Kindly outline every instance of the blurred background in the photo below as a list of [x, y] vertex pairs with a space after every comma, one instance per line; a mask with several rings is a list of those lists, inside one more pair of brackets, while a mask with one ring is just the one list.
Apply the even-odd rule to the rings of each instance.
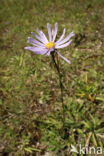
[[[51, 156], [60, 155], [74, 155], [70, 153], [70, 144], [74, 144], [77, 148], [79, 143], [85, 146], [87, 141], [88, 146], [103, 147], [104, 145], [104, 0], [59, 0], [0, 0], [0, 155], [15, 156], [34, 156], [47, 155]], [[59, 57], [60, 65], [60, 69], [63, 76], [62, 79], [64, 85], [66, 89], [64, 92], [64, 101], [65, 107], [64, 109], [65, 117], [64, 128], [62, 125], [62, 107], [60, 97], [60, 91], [57, 71], [56, 73], [51, 61], [51, 57], [47, 57], [33, 54], [32, 52], [24, 50], [24, 47], [28, 46], [27, 37], [31, 36], [31, 32], [36, 32], [37, 27], [43, 31], [47, 36], [47, 28], [46, 24], [50, 23], [53, 28], [56, 22], [58, 22], [58, 33], [57, 38], [59, 38], [64, 28], [66, 28], [66, 35], [73, 31], [75, 34], [72, 44], [68, 47], [59, 51], [64, 56], [71, 61], [71, 66]], [[64, 135], [61, 134], [63, 130]]]

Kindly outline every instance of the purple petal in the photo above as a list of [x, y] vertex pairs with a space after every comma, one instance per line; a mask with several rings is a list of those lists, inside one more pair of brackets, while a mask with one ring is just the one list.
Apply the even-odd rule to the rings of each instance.
[[43, 43], [46, 44], [47, 43], [44, 39], [37, 35], [33, 32], [31, 32], [33, 36]]
[[28, 41], [30, 41], [40, 46], [41, 46], [45, 47], [46, 46], [42, 43], [30, 37], [28, 37]]
[[49, 50], [46, 55], [47, 56], [49, 56], [51, 51]]
[[55, 27], [53, 31], [53, 40], [52, 41], [54, 42], [56, 37], [58, 28], [58, 24], [56, 22]]
[[68, 63], [71, 64], [71, 62], [63, 56], [58, 52], [57, 53], [58, 55]]
[[38, 29], [37, 30], [37, 31], [41, 38], [47, 43], [48, 43], [48, 41], [44, 33]]
[[49, 37], [49, 41], [53, 40], [52, 39], [52, 37], [50, 25], [48, 22], [47, 25], [48, 33]]
[[62, 45], [56, 45], [55, 48], [58, 49], [66, 47], [71, 44], [72, 40], [70, 40], [70, 41]]
[[64, 38], [66, 29], [64, 28], [63, 32], [61, 36], [57, 42], [56, 43], [60, 42], [63, 38]]
[[48, 50], [49, 49], [43, 48], [45, 49], [34, 47], [25, 47], [26, 50], [29, 50], [35, 53], [36, 54], [41, 54], [41, 55], [45, 54]]
[[51, 47], [46, 55], [47, 56], [49, 56], [51, 52], [55, 50], [53, 47], [52, 48]]
[[27, 42], [34, 46], [39, 47], [39, 45], [34, 43], [35, 42], [31, 42], [29, 39]]
[[57, 43], [56, 44], [56, 45], [60, 45], [65, 43], [66, 42], [73, 36], [74, 36], [74, 33], [73, 32], [71, 33], [63, 40]]

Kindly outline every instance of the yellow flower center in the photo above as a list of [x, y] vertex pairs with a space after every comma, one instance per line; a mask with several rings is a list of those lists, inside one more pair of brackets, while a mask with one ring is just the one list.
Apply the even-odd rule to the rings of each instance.
[[47, 48], [49, 49], [53, 47], [54, 49], [55, 45], [54, 42], [48, 42], [46, 45]]

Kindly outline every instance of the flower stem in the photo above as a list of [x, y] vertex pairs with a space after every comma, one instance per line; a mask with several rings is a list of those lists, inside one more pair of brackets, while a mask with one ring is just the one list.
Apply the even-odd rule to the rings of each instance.
[[61, 100], [63, 112], [63, 116], [62, 119], [63, 123], [63, 127], [64, 129], [65, 116], [64, 111], [64, 107], [63, 94], [63, 90], [64, 86], [63, 88], [62, 78], [62, 74], [60, 73], [60, 69], [58, 63], [56, 63], [55, 56], [55, 51], [53, 51], [52, 53], [51, 51], [52, 60], [56, 69], [58, 73], [60, 86], [61, 96]]

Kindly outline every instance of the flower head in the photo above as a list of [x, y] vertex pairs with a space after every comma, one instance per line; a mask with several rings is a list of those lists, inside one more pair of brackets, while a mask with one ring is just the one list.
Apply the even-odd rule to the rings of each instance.
[[35, 53], [35, 54], [39, 54], [49, 56], [51, 52], [56, 51], [57, 54], [66, 61], [70, 64], [70, 61], [68, 60], [64, 57], [58, 52], [57, 53], [57, 49], [63, 48], [68, 46], [73, 41], [71, 40], [70, 40], [73, 35], [74, 37], [74, 33], [72, 31], [67, 37], [63, 37], [65, 36], [65, 33], [66, 29], [64, 29], [62, 34], [60, 38], [56, 41], [55, 41], [57, 33], [58, 28], [58, 24], [56, 22], [55, 27], [55, 28], [51, 30], [50, 24], [48, 22], [47, 26], [49, 38], [49, 41], [43, 32], [41, 30], [37, 29], [37, 31], [38, 35], [32, 32], [32, 35], [37, 39], [34, 39], [30, 37], [28, 37], [28, 43], [29, 43], [34, 46], [26, 47], [25, 48], [25, 49], [29, 50]]

